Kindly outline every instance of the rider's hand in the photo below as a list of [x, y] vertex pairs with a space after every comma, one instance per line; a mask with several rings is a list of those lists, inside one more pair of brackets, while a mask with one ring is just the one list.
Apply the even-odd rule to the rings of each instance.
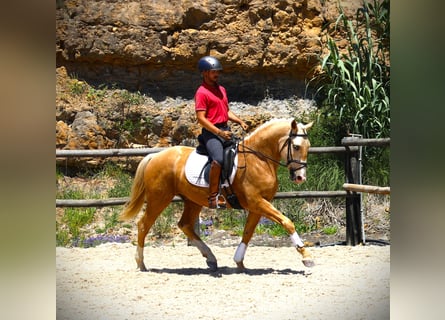
[[231, 139], [232, 135], [232, 133], [233, 132], [229, 131], [220, 130], [219, 132], [219, 136], [225, 139], [226, 140], [227, 140]]
[[241, 128], [242, 127], [244, 131], [248, 131], [249, 127], [245, 122], [242, 122], [241, 124]]

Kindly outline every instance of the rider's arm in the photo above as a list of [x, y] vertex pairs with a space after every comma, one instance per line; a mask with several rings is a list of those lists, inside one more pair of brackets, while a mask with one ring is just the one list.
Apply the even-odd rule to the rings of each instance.
[[207, 130], [215, 134], [216, 135], [220, 136], [227, 140], [228, 139], [230, 139], [231, 135], [232, 134], [228, 131], [224, 131], [220, 129], [215, 126], [205, 117], [206, 111], [202, 110], [197, 110], [196, 113], [197, 119], [200, 125]]
[[249, 126], [242, 120], [238, 117], [230, 110], [228, 112], [229, 121], [230, 120], [236, 123], [238, 123], [246, 132]]

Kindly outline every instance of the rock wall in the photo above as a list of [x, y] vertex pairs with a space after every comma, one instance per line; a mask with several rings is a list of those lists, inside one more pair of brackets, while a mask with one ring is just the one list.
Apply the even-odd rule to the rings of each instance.
[[[231, 94], [231, 100], [260, 100], [268, 95], [277, 98], [284, 98], [295, 95], [301, 96], [305, 86], [305, 79], [309, 77], [321, 50], [322, 24], [334, 21], [337, 17], [336, 0], [177, 0], [119, 0], [61, 0], [56, 2], [56, 62], [58, 67], [64, 66], [69, 74], [85, 80], [92, 84], [112, 84], [130, 90], [143, 92], [161, 101], [167, 96], [192, 98], [196, 87], [201, 81], [196, 68], [199, 58], [205, 55], [214, 55], [220, 59], [224, 67], [223, 83]], [[340, 1], [346, 13], [353, 14], [363, 1]]]
[[[149, 147], [165, 147], [175, 145], [196, 145], [200, 127], [196, 122], [192, 98], [201, 81], [196, 62], [204, 55], [214, 55], [220, 59], [224, 67], [224, 73], [219, 81], [227, 88], [232, 109], [250, 125], [252, 129], [272, 117], [293, 116], [304, 123], [304, 113], [313, 107], [312, 102], [302, 99], [306, 81], [317, 64], [324, 33], [322, 26], [335, 21], [338, 15], [336, 0], [140, 0], [56, 0], [56, 149], [100, 149], [133, 147], [137, 145]], [[72, 166], [101, 165], [105, 159], [58, 159], [57, 164], [67, 167]], [[354, 0], [341, 0], [345, 14], [353, 16], [362, 1]], [[242, 133], [236, 124], [232, 129], [239, 137]], [[137, 161], [131, 161], [131, 167], [137, 166]]]

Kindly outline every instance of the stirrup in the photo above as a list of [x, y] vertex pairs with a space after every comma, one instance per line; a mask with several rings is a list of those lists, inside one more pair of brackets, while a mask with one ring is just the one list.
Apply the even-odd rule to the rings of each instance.
[[[209, 206], [210, 209], [223, 209], [227, 208], [226, 204], [226, 200], [224, 196], [220, 194], [218, 194], [214, 196], [211, 196], [208, 198]], [[215, 206], [211, 206], [214, 202]], [[222, 202], [221, 200], [222, 197]]]

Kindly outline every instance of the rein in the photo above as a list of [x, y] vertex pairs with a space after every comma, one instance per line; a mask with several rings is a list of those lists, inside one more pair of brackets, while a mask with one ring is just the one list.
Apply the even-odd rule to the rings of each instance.
[[[289, 169], [289, 171], [294, 172], [305, 167], [307, 167], [307, 162], [302, 161], [294, 159], [293, 159], [291, 150], [292, 144], [292, 138], [297, 137], [306, 137], [309, 135], [305, 134], [295, 134], [290, 131], [289, 136], [283, 144], [283, 145], [280, 149], [280, 153], [286, 146], [286, 144], [288, 148], [287, 153], [287, 162], [283, 163], [272, 158], [267, 155], [263, 154], [263, 153], [246, 146], [245, 145], [243, 140], [241, 144], [244, 150], [238, 152], [240, 152], [241, 153], [251, 153], [256, 155], [256, 156], [265, 158], [281, 166], [286, 167], [290, 164], [293, 163], [297, 163], [301, 165], [299, 168], [295, 169]], [[245, 151], [244, 149], [250, 150], [249, 151]]]

